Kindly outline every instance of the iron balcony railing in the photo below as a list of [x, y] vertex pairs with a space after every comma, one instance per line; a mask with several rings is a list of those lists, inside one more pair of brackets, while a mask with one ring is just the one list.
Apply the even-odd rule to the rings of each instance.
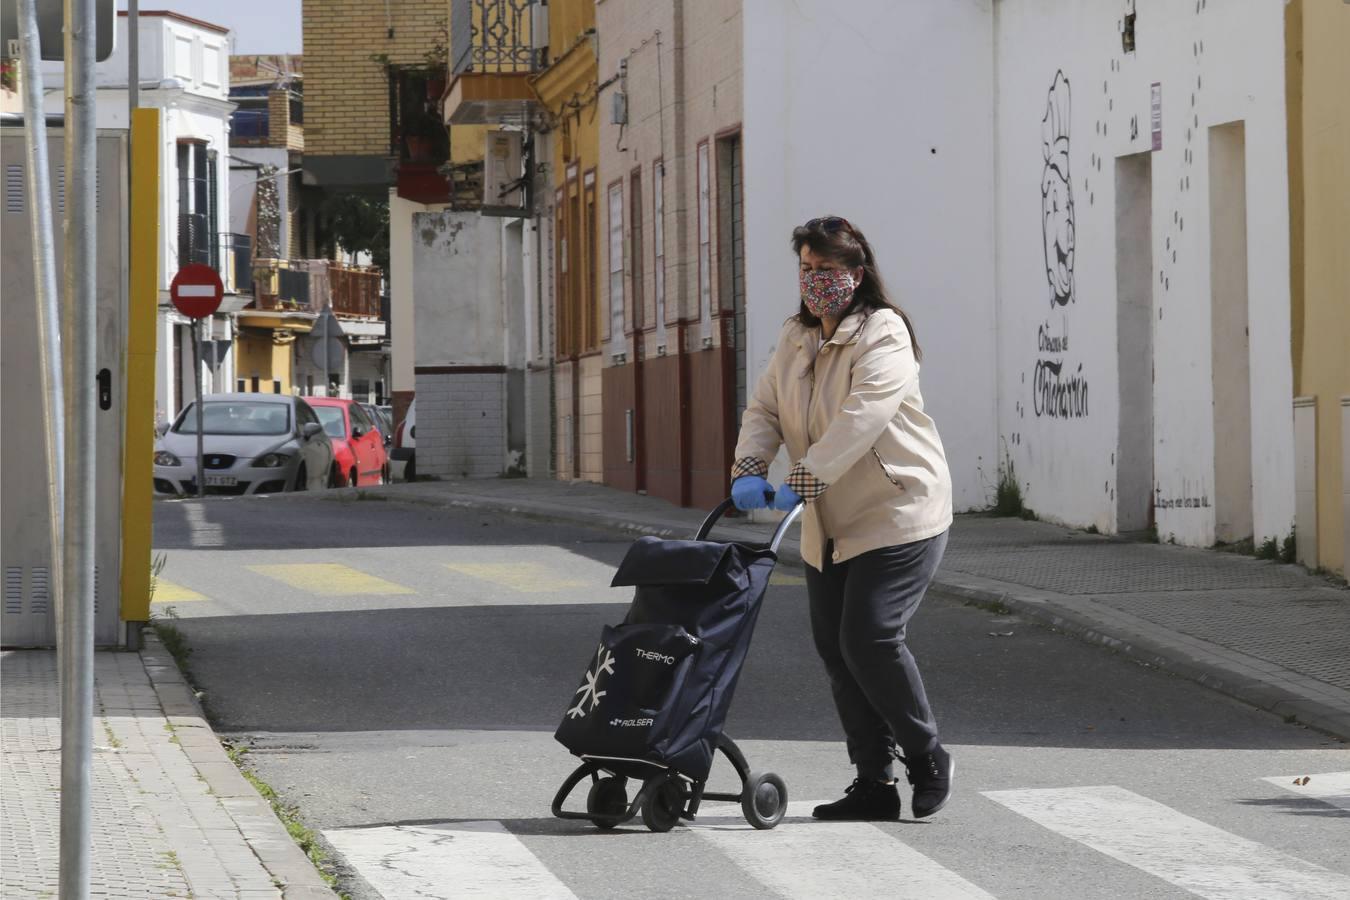
[[542, 56], [534, 30], [538, 10], [536, 0], [452, 0], [451, 31], [451, 72], [456, 75], [465, 72], [493, 73], [532, 72], [540, 67]]
[[348, 266], [328, 260], [289, 260], [267, 259], [254, 261], [255, 308], [262, 310], [279, 310], [316, 314], [329, 304], [336, 315], [381, 319], [381, 273], [379, 269]]

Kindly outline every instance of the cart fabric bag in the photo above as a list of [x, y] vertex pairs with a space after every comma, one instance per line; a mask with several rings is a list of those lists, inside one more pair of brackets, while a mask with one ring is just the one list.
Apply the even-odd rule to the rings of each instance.
[[670, 768], [695, 780], [706, 780], [776, 558], [771, 550], [736, 543], [666, 540], [646, 536], [632, 544], [611, 585], [635, 587], [634, 598], [623, 624], [603, 628], [599, 645], [554, 737], [575, 755]]

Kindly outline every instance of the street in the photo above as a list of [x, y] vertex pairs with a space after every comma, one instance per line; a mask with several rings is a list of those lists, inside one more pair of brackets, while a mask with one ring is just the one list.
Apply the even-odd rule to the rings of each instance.
[[611, 832], [551, 817], [548, 804], [574, 761], [552, 738], [602, 626], [622, 619], [629, 592], [607, 584], [630, 539], [610, 533], [374, 499], [289, 497], [156, 504], [155, 548], [167, 556], [154, 611], [172, 609], [193, 650], [189, 665], [218, 735], [249, 747], [246, 762], [324, 839], [345, 892], [355, 897], [904, 896], [909, 897], [1344, 897], [1350, 894], [1350, 862], [1343, 853], [1350, 805], [1345, 745], [1192, 684], [1007, 615], [930, 595], [912, 627], [911, 642], [957, 768], [956, 795], [947, 809], [925, 822], [816, 824], [808, 818], [813, 803], [835, 799], [852, 778], [821, 667], [811, 646], [801, 570], [779, 567], [726, 726], [756, 768], [781, 773], [792, 798], [788, 819], [773, 832], [753, 831], [735, 808], [708, 804], [695, 823], [662, 836], [631, 823]]

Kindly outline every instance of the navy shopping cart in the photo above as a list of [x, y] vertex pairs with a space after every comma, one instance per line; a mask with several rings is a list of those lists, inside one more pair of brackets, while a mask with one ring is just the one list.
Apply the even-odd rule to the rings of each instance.
[[[635, 587], [634, 599], [622, 624], [604, 627], [597, 649], [554, 737], [583, 761], [561, 786], [553, 801], [552, 813], [561, 818], [589, 820], [600, 828], [612, 828], [640, 814], [646, 827], [665, 833], [682, 819], [693, 820], [703, 799], [740, 802], [745, 817], [755, 828], [772, 828], [782, 819], [787, 805], [787, 787], [777, 774], [752, 772], [743, 753], [722, 730], [783, 535], [802, 510], [800, 503], [780, 522], [768, 545], [706, 540], [713, 526], [733, 505], [729, 498], [707, 516], [693, 541], [641, 538], [630, 547], [611, 585]], [[718, 750], [730, 761], [742, 784], [737, 794], [704, 792]], [[579, 783], [591, 779], [585, 812], [563, 811], [563, 804]], [[642, 784], [630, 803], [626, 785], [630, 778]]]

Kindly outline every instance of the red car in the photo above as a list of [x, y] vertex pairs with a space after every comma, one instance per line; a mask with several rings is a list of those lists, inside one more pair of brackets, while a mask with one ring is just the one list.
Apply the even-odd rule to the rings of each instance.
[[389, 482], [388, 457], [379, 428], [357, 402], [348, 399], [313, 397], [305, 397], [306, 402], [313, 408], [332, 443], [338, 486], [352, 487], [384, 484]]

